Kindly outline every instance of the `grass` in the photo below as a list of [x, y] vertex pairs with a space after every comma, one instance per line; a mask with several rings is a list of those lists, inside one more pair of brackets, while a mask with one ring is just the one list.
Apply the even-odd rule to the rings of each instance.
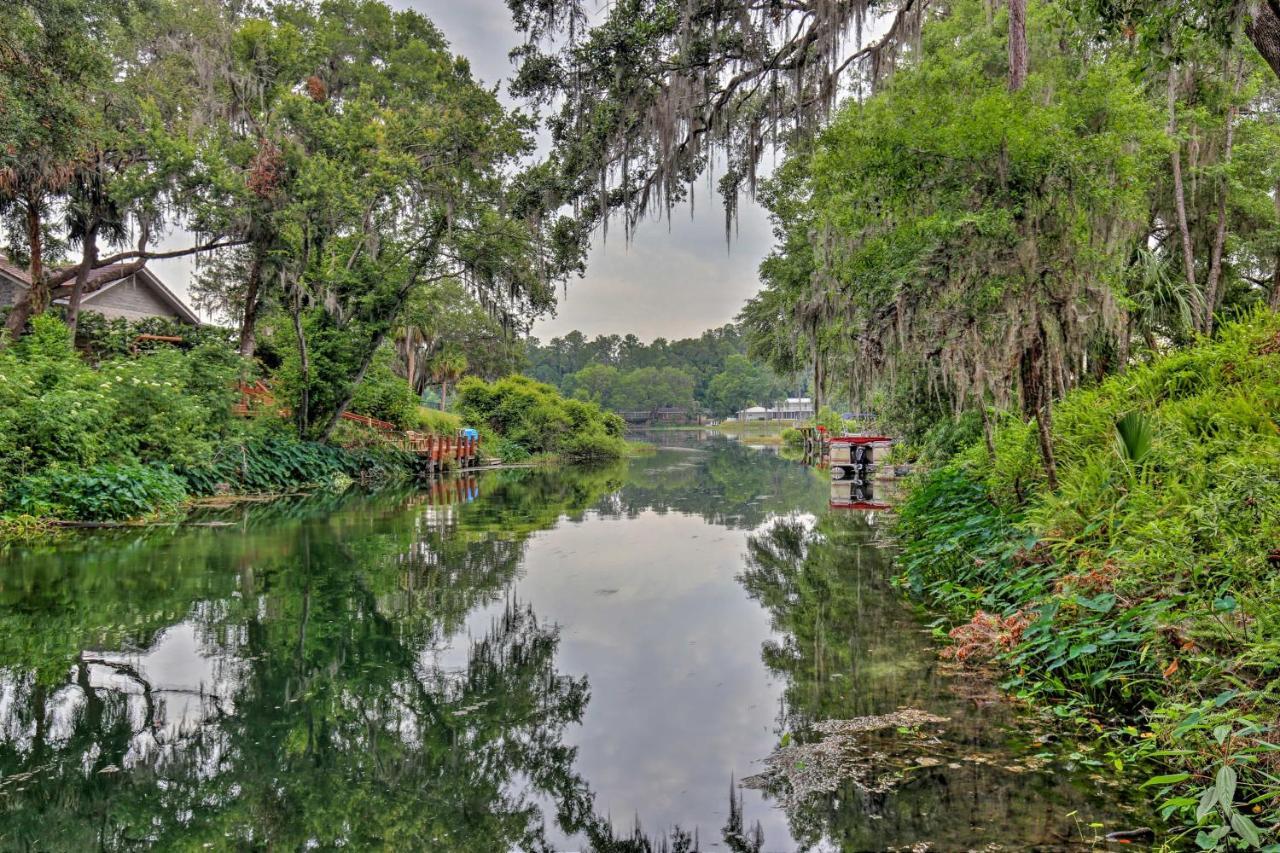
[[1053, 411], [1059, 488], [1049, 492], [1039, 465], [1034, 426], [1010, 418], [996, 428], [994, 463], [981, 441], [962, 451], [953, 462], [916, 480], [900, 515], [902, 581], [919, 596], [946, 610], [954, 620], [952, 655], [960, 659], [995, 658], [1007, 667], [1005, 687], [1062, 715], [1098, 725], [1117, 767], [1139, 761], [1158, 770], [1147, 785], [1177, 840], [1211, 848], [1280, 842], [1280, 565], [1280, 333], [1280, 316], [1264, 312], [1223, 328], [1218, 336], [1069, 395]]
[[723, 422], [713, 428], [727, 435], [755, 444], [781, 445], [783, 441], [782, 434], [784, 430], [795, 427], [795, 423], [791, 421], [766, 420], [768, 421], [745, 421]]

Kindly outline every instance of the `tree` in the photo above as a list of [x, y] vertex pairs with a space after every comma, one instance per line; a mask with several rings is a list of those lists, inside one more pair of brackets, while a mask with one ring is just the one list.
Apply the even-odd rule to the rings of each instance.
[[717, 415], [728, 416], [752, 405], [766, 404], [781, 395], [784, 390], [776, 378], [769, 372], [742, 355], [732, 355], [725, 361], [725, 369], [713, 378], [708, 388], [707, 402]]
[[[851, 353], [870, 381], [884, 381], [900, 370], [922, 364], [934, 389], [954, 406], [1008, 404], [1015, 393], [1026, 419], [1036, 421], [1047, 479], [1055, 477], [1049, 402], [1081, 380], [1081, 365], [1098, 340], [1116, 340], [1126, 333], [1120, 291], [1113, 286], [1145, 232], [1146, 191], [1161, 144], [1160, 118], [1120, 58], [1097, 61], [1056, 50], [1055, 40], [1066, 37], [1046, 26], [1031, 31], [1037, 73], [1017, 92], [995, 73], [1006, 47], [978, 3], [953, 5], [950, 19], [933, 21], [925, 33], [925, 61], [900, 71], [879, 95], [845, 109], [820, 140], [802, 177], [804, 192], [776, 192], [782, 247], [768, 263], [783, 271], [794, 263], [798, 272], [765, 279], [773, 293], [756, 301], [791, 313], [793, 330], [815, 329], [812, 345], [823, 347], [825, 334], [837, 333], [852, 344]], [[801, 212], [789, 208], [795, 198], [807, 199]]]
[[[5, 325], [11, 339], [22, 335], [31, 316], [43, 312], [56, 298], [69, 300], [68, 321], [74, 328], [82, 296], [141, 270], [149, 260], [195, 254], [232, 243], [220, 229], [200, 228], [203, 239], [181, 250], [157, 251], [149, 247], [166, 225], [165, 216], [178, 211], [195, 212], [209, 200], [206, 170], [195, 154], [203, 129], [189, 126], [190, 116], [170, 87], [156, 81], [161, 74], [155, 23], [129, 0], [56, 0], [22, 6], [0, 23], [1, 100], [12, 107], [5, 113], [15, 134], [0, 155], [0, 212], [21, 220], [9, 232], [21, 235], [25, 244], [9, 252], [28, 263], [31, 285], [12, 307]], [[50, 247], [56, 256], [68, 241], [81, 249], [81, 261], [56, 268], [48, 264]], [[137, 248], [100, 255], [99, 238], [120, 247], [131, 229], [136, 229]], [[65, 209], [65, 226], [60, 240], [50, 212]], [[162, 18], [169, 7], [146, 10]]]
[[468, 366], [466, 358], [461, 352], [452, 348], [448, 348], [434, 355], [427, 366], [433, 380], [441, 386], [440, 397], [440, 409], [447, 410], [447, 395], [449, 383], [455, 383], [465, 375]]
[[[916, 38], [929, 0], [853, 0], [849, 1], [799, 0], [788, 3], [706, 0], [675, 4], [660, 0], [627, 0], [615, 3], [594, 23], [580, 0], [508, 0], [516, 27], [526, 35], [526, 44], [514, 53], [519, 65], [512, 92], [559, 107], [550, 122], [562, 200], [575, 202], [585, 220], [605, 225], [610, 211], [621, 210], [628, 233], [640, 217], [692, 197], [694, 179], [720, 156], [728, 162], [720, 185], [730, 217], [740, 188], [754, 189], [760, 157], [795, 131], [812, 132], [830, 112], [851, 69], [859, 69], [858, 84], [877, 82]], [[881, 14], [890, 16], [885, 33], [872, 44], [860, 43], [864, 19]]]
[[277, 342], [292, 338], [283, 382], [301, 434], [325, 439], [336, 425], [381, 346], [395, 333], [406, 305], [417, 289], [450, 279], [465, 281], [475, 298], [499, 317], [535, 316], [551, 304], [554, 282], [581, 266], [581, 233], [546, 208], [536, 168], [513, 174], [515, 159], [527, 150], [529, 125], [522, 117], [505, 113], [492, 93], [476, 85], [465, 62], [454, 59], [437, 29], [418, 13], [393, 11], [372, 0], [333, 0], [314, 8], [278, 6], [271, 18], [245, 20], [242, 37], [260, 40], [269, 56], [286, 50], [304, 58], [289, 65], [291, 79], [279, 81], [278, 129], [257, 172], [271, 194], [280, 194], [279, 212], [272, 218], [280, 246], [273, 250], [273, 300], [284, 308], [272, 323]]
[[612, 365], [592, 364], [566, 378], [564, 385], [565, 393], [575, 398], [595, 403], [603, 407], [618, 410], [624, 410], [617, 402], [618, 388], [620, 377], [620, 371]]

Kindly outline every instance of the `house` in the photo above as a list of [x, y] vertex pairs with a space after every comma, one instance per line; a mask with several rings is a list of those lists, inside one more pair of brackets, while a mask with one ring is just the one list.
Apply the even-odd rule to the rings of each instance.
[[812, 398], [806, 397], [785, 398], [787, 399], [778, 403], [770, 410], [770, 419], [779, 420], [808, 420], [816, 417]]
[[738, 412], [738, 420], [745, 421], [781, 420], [794, 421], [812, 420], [815, 415], [812, 399], [805, 397], [787, 398], [771, 407], [753, 406]]
[[[134, 273], [102, 285], [99, 289], [86, 293], [81, 301], [81, 311], [98, 313], [107, 318], [121, 318], [131, 321], [160, 317], [194, 325], [201, 325], [200, 317], [156, 277], [150, 270], [144, 268]], [[13, 305], [30, 284], [29, 271], [12, 263], [0, 254], [0, 309]], [[96, 270], [90, 275], [89, 286], [118, 272], [119, 266], [111, 265]], [[67, 299], [55, 299], [55, 304], [66, 305]]]

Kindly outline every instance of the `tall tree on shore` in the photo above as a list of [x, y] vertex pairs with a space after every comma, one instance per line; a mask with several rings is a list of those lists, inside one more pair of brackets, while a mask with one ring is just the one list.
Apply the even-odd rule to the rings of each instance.
[[413, 12], [395, 12], [372, 0], [330, 0], [313, 9], [281, 5], [272, 18], [245, 21], [241, 38], [264, 41], [256, 54], [301, 57], [279, 81], [279, 147], [266, 174], [284, 191], [276, 221], [280, 241], [273, 300], [282, 307], [291, 350], [283, 374], [301, 434], [323, 439], [331, 433], [384, 342], [390, 342], [410, 297], [422, 287], [447, 280], [464, 281], [475, 298], [497, 315], [534, 315], [551, 304], [554, 282], [581, 265], [582, 231], [549, 209], [538, 169], [515, 172], [516, 158], [530, 150], [529, 122], [502, 109], [494, 95], [474, 82], [466, 62], [451, 55], [441, 34], [427, 19]]
[[29, 272], [30, 285], [10, 312], [6, 328], [12, 338], [21, 333], [30, 315], [44, 311], [51, 302], [47, 253], [54, 200], [72, 184], [78, 163], [85, 157], [93, 134], [93, 115], [82, 98], [93, 82], [109, 75], [112, 62], [102, 43], [123, 3], [53, 0], [40, 4], [19, 4], [0, 15], [0, 102], [7, 137], [0, 149], [0, 211], [12, 224], [10, 231], [22, 241], [10, 247], [12, 254], [24, 260]]
[[[140, 271], [150, 260], [192, 255], [238, 242], [221, 227], [209, 228], [204, 206], [217, 197], [208, 186], [210, 160], [199, 157], [200, 129], [184, 125], [184, 99], [191, 91], [163, 73], [165, 25], [177, 11], [165, 2], [142, 8], [130, 0], [59, 0], [24, 6], [2, 22], [0, 92], [16, 137], [0, 154], [0, 210], [21, 214], [22, 223], [7, 230], [26, 239], [16, 255], [28, 261], [30, 284], [11, 308], [5, 325], [11, 339], [22, 335], [30, 317], [46, 310], [54, 300], [68, 300], [68, 322], [74, 329], [82, 299], [91, 292]], [[191, 215], [200, 235], [180, 249], [158, 250], [153, 245], [176, 214]], [[46, 257], [51, 240], [56, 251], [72, 244], [82, 255], [74, 264], [51, 265]], [[100, 239], [121, 250], [103, 254]], [[137, 248], [122, 248], [133, 234]], [[61, 213], [62, 223], [49, 215]]]

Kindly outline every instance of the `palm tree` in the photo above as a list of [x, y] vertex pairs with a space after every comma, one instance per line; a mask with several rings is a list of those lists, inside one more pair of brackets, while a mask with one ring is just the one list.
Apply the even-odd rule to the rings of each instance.
[[451, 347], [447, 347], [434, 356], [431, 360], [428, 368], [433, 380], [441, 385], [441, 403], [440, 407], [443, 412], [447, 407], [447, 390], [450, 383], [455, 383], [465, 374], [468, 364], [467, 360], [461, 352]]

